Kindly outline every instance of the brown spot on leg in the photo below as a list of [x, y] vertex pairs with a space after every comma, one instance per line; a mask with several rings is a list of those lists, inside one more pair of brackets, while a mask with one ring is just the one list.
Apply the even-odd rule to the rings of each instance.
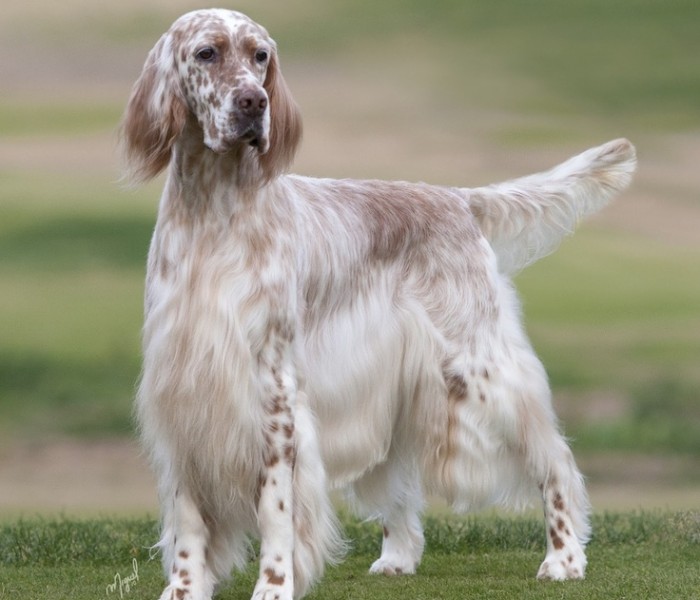
[[185, 590], [181, 589], [179, 589], [175, 591], [175, 594], [178, 600], [183, 600], [185, 595]]
[[187, 551], [183, 550], [179, 552], [179, 556], [185, 560], [189, 558], [189, 555]]
[[284, 412], [284, 398], [279, 396], [275, 396], [272, 400], [271, 406], [268, 412], [272, 415], [278, 415]]
[[267, 568], [264, 572], [267, 577], [268, 581], [271, 585], [278, 585], [280, 586], [284, 584], [285, 578], [285, 574], [277, 575], [272, 568]]
[[389, 531], [387, 527], [385, 525], [383, 528], [383, 536], [386, 538], [390, 537], [389, 536]]
[[284, 511], [284, 503], [281, 499], [278, 504], [278, 507], [280, 511]]
[[294, 445], [290, 444], [284, 447], [284, 451], [285, 461], [289, 464], [293, 465], [295, 461], [296, 454]]
[[557, 492], [554, 497], [553, 504], [554, 508], [559, 511], [563, 511], [565, 507], [563, 500], [560, 493], [558, 492]]
[[182, 578], [184, 578], [188, 576], [189, 574], [187, 570], [183, 569], [181, 571], [180, 569], [179, 576]]
[[566, 528], [563, 519], [559, 518], [556, 523], [558, 531], [562, 531]]
[[549, 530], [551, 540], [553, 545], [555, 549], [560, 550], [564, 547], [564, 543], [562, 539], [558, 536], [554, 528], [550, 528], [550, 532]]

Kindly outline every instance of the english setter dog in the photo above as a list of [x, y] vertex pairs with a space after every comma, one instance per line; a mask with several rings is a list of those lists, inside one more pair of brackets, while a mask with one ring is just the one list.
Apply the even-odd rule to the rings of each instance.
[[158, 478], [162, 517], [162, 554], [168, 583], [161, 600], [209, 600], [218, 582], [249, 561], [249, 535], [261, 538], [259, 576], [252, 598], [282, 600], [301, 597], [344, 548], [328, 493], [333, 486], [348, 489], [363, 515], [381, 518], [384, 533], [381, 555], [369, 570], [389, 575], [415, 573], [425, 544], [420, 519], [425, 494], [440, 494], [459, 512], [490, 505], [519, 506], [538, 490], [544, 505], [547, 551], [537, 577], [558, 580], [584, 577], [589, 505], [583, 481], [553, 413], [546, 375], [521, 326], [517, 298], [508, 276], [551, 251], [582, 217], [595, 211], [629, 183], [635, 164], [635, 148], [624, 138], [587, 151], [546, 172], [487, 187], [468, 189], [399, 182], [316, 179], [285, 174], [301, 138], [301, 117], [280, 72], [276, 45], [265, 29], [238, 12], [204, 9], [181, 16], [154, 46], [136, 83], [122, 122], [123, 143], [131, 178], [143, 182], [168, 169], [148, 261], [143, 338], [143, 369], [136, 405], [141, 435]]

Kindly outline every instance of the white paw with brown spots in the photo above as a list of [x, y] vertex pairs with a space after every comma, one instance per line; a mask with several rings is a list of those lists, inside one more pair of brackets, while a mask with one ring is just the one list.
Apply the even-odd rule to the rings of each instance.
[[169, 585], [163, 592], [159, 600], [199, 600], [203, 597], [195, 597], [189, 588], [175, 585]]
[[262, 586], [257, 586], [252, 596], [251, 600], [293, 600], [293, 591], [285, 589], [279, 586], [270, 586], [264, 585]]
[[582, 550], [578, 549], [570, 549], [563, 548], [562, 550], [549, 554], [541, 565], [536, 578], [543, 580], [547, 580], [560, 581], [574, 579], [582, 579], [585, 577], [586, 557]]
[[293, 600], [293, 587], [291, 584], [291, 577], [286, 577], [284, 573], [278, 573], [272, 568], [268, 568], [264, 570], [263, 575], [259, 580], [253, 593], [252, 600]]

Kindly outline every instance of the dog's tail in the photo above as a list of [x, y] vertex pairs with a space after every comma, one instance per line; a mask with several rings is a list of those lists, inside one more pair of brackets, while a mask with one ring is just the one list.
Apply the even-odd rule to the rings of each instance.
[[636, 154], [634, 146], [627, 139], [618, 139], [585, 151], [548, 171], [485, 187], [466, 189], [471, 210], [498, 257], [499, 271], [511, 274], [516, 272], [554, 251], [564, 237], [572, 233], [580, 220], [602, 208], [613, 196], [628, 186], [636, 166]]

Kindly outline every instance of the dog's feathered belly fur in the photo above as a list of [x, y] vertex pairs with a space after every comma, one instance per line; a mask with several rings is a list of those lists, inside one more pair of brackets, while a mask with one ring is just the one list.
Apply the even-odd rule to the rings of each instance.
[[[387, 459], [392, 445], [409, 461], [421, 463], [428, 487], [466, 503], [465, 492], [478, 504], [493, 499], [497, 455], [508, 456], [515, 449], [517, 434], [511, 431], [512, 448], [501, 445], [509, 421], [517, 421], [497, 395], [489, 398], [490, 408], [482, 408], [486, 391], [479, 383], [489, 368], [495, 380], [500, 369], [493, 362], [501, 359], [484, 355], [485, 342], [506, 322], [518, 322], [508, 315], [517, 310], [508, 284], [498, 275], [494, 254], [480, 233], [464, 196], [458, 190], [404, 183], [311, 180], [295, 178], [289, 181], [302, 191], [298, 208], [300, 255], [298, 267], [301, 304], [299, 316], [304, 328], [303, 357], [314, 367], [305, 369], [308, 400], [322, 425], [321, 448], [330, 479], [339, 484], [354, 481]], [[452, 492], [460, 465], [454, 462], [460, 446], [469, 454], [470, 474], [481, 473], [461, 495]], [[456, 423], [472, 421], [471, 440], [461, 440], [455, 435]], [[493, 346], [489, 351], [499, 355], [503, 350]], [[501, 491], [510, 486], [500, 481]]]
[[[148, 261], [143, 372], [136, 404], [141, 433], [158, 477], [163, 521], [163, 562], [169, 583], [161, 599], [206, 600], [233, 566], [244, 567], [248, 556], [247, 535], [261, 537], [260, 574], [253, 597], [285, 600], [302, 595], [343, 547], [326, 487], [350, 485], [360, 510], [383, 519], [383, 552], [370, 571], [392, 574], [413, 572], [422, 557], [423, 538], [419, 517], [425, 491], [442, 495], [459, 511], [491, 504], [522, 506], [538, 488], [545, 508], [548, 552], [537, 576], [550, 579], [582, 578], [587, 561], [583, 549], [589, 535], [587, 494], [553, 414], [547, 378], [520, 325], [518, 302], [507, 276], [551, 251], [576, 224], [628, 184], [635, 164], [634, 148], [624, 139], [593, 148], [547, 172], [483, 188], [453, 188], [397, 182], [334, 180], [283, 175], [300, 138], [299, 119], [279, 70], [274, 44], [264, 30], [237, 12], [199, 11], [183, 16], [154, 48], [136, 85], [124, 121], [125, 146], [136, 173], [145, 179], [170, 165]], [[259, 134], [254, 148], [235, 138], [237, 111], [254, 120]], [[230, 59], [217, 66], [216, 57], [227, 53]]]

